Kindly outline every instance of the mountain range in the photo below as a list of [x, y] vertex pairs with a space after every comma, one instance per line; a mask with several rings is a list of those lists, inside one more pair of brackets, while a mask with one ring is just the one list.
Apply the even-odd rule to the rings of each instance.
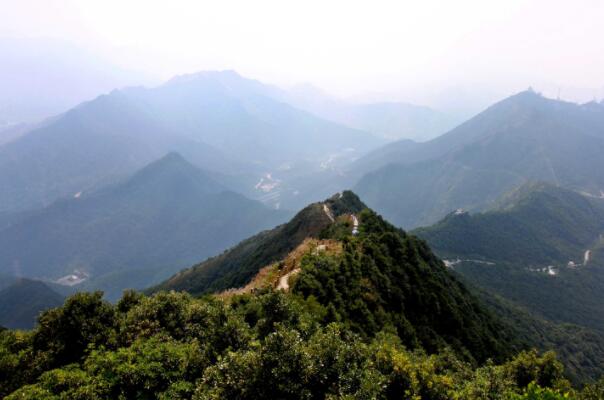
[[[175, 286], [192, 282], [187, 289], [205, 296], [194, 297], [187, 293], [163, 290], [147, 295], [128, 290], [115, 305], [103, 300], [101, 293], [79, 293], [69, 297], [62, 306], [41, 313], [35, 328], [27, 333], [0, 329], [0, 396], [11, 399], [51, 397], [62, 398], [94, 397], [99, 398], [310, 399], [345, 397], [352, 398], [483, 399], [485, 395], [496, 398], [569, 398], [559, 391], [575, 393], [554, 353], [539, 354], [516, 336], [517, 330], [493, 312], [435, 256], [425, 242], [397, 228], [363, 205], [356, 195], [348, 191], [307, 207], [285, 225], [271, 230], [272, 242], [257, 235], [228, 251], [219, 262], [224, 266], [207, 273], [213, 267], [207, 263], [184, 271], [185, 279], [172, 278], [168, 283]], [[242, 287], [212, 292], [239, 280], [247, 283]], [[600, 390], [597, 383], [582, 390], [587, 396]], [[246, 242], [250, 249], [239, 264], [227, 264], [245, 253]]]
[[83, 47], [54, 38], [24, 37], [17, 38], [4, 35], [0, 39], [0, 53], [4, 55], [5, 62], [0, 65], [0, 86], [3, 90], [0, 94], [0, 126], [7, 124], [34, 123], [53, 116], [112, 89], [126, 85], [147, 84], [156, 80], [142, 71], [133, 71], [118, 67], [113, 63]]
[[474, 215], [466, 213], [453, 213], [433, 226], [412, 231], [426, 240], [439, 255], [449, 260], [453, 268], [475, 284], [513, 300], [550, 320], [561, 323], [571, 323], [592, 328], [604, 333], [604, 313], [601, 307], [604, 297], [604, 200], [587, 197], [578, 193], [546, 184], [531, 184], [517, 190], [503, 199], [499, 209]]
[[547, 99], [530, 90], [507, 98], [443, 135], [424, 143], [401, 141], [381, 148], [353, 163], [349, 169], [361, 177], [354, 188], [371, 206], [398, 225], [410, 228], [433, 223], [457, 208], [478, 211], [492, 207], [501, 195], [530, 181], [542, 181], [600, 196], [604, 185], [604, 175], [599, 173], [604, 167], [604, 105], [595, 102], [582, 105]]
[[[277, 316], [297, 307], [311, 309], [313, 325], [335, 323], [364, 340], [371, 340], [388, 330], [407, 347], [438, 354], [446, 347], [468, 362], [502, 359], [523, 348], [556, 349], [576, 383], [601, 375], [604, 358], [603, 270], [604, 240], [604, 104], [594, 102], [581, 105], [548, 99], [530, 90], [508, 97], [451, 130], [454, 123], [436, 111], [400, 103], [352, 104], [310, 89], [288, 91], [245, 78], [230, 70], [179, 76], [155, 88], [135, 87], [115, 90], [40, 123], [6, 129], [0, 155], [0, 275], [8, 277], [0, 287], [0, 326], [29, 328], [40, 310], [59, 305], [67, 293], [104, 289], [107, 300], [118, 300], [124, 288], [147, 289], [148, 299], [160, 299], [169, 291], [185, 291], [193, 295], [233, 302], [233, 307], [251, 307], [238, 316], [251, 326], [262, 323], [254, 301], [275, 301], [281, 292], [297, 306], [275, 306]], [[136, 307], [138, 295], [128, 292], [116, 308]], [[256, 328], [267, 335], [277, 327]], [[414, 137], [390, 143], [387, 138]]]
[[544, 183], [529, 183], [502, 197], [495, 209], [473, 215], [461, 210], [451, 213], [438, 223], [429, 227], [413, 230], [417, 234], [426, 239], [438, 253], [447, 258], [460, 256], [488, 261], [519, 263], [534, 267], [551, 265], [564, 266], [571, 261], [578, 265], [582, 265], [586, 256], [585, 252], [590, 251], [587, 264], [596, 263], [595, 257], [604, 233], [604, 199], [589, 197], [573, 191]]
[[407, 139], [421, 142], [432, 139], [446, 132], [455, 126], [459, 121], [455, 118], [432, 108], [401, 102], [350, 102], [336, 98], [309, 84], [302, 84], [285, 91], [279, 95], [288, 103], [322, 117], [352, 127], [360, 129], [391, 140]]
[[170, 151], [179, 152], [194, 164], [206, 170], [222, 175], [240, 192], [264, 194], [258, 181], [267, 174], [276, 174], [296, 168], [298, 163], [304, 172], [328, 168], [334, 160], [371, 150], [385, 141], [365, 132], [346, 127], [314, 116], [271, 97], [272, 87], [242, 77], [231, 71], [222, 71], [180, 76], [156, 88], [131, 88], [117, 90], [75, 107], [16, 139], [0, 147], [0, 184], [4, 189], [0, 195], [0, 212], [10, 212], [46, 206], [55, 200], [105, 185], [124, 177]]

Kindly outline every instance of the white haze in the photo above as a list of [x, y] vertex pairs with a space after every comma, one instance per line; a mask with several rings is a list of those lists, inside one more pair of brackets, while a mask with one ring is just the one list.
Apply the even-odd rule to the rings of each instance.
[[134, 71], [154, 76], [157, 82], [177, 74], [201, 70], [234, 69], [243, 75], [284, 86], [309, 82], [339, 96], [363, 100], [402, 100], [461, 113], [474, 111], [504, 96], [531, 86], [547, 95], [577, 101], [604, 97], [604, 2], [599, 0], [477, 1], [468, 0], [448, 1], [313, 1], [244, 1], [60, 0], [0, 0], [0, 37], [53, 39], [68, 42], [114, 65], [120, 70]]

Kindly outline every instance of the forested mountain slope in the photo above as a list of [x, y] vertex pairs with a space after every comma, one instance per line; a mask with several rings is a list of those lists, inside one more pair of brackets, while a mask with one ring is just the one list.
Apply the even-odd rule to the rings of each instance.
[[346, 326], [364, 336], [372, 336], [389, 327], [395, 331], [409, 347], [422, 347], [433, 353], [448, 345], [466, 357], [484, 360], [489, 357], [503, 357], [512, 347], [501, 326], [459, 282], [447, 272], [443, 264], [435, 257], [424, 243], [392, 226], [366, 207], [353, 192], [345, 192], [323, 202], [310, 205], [295, 216], [289, 223], [247, 240], [222, 255], [177, 274], [152, 290], [177, 289], [196, 294], [244, 286], [264, 267], [277, 263], [308, 238], [341, 241], [343, 251], [339, 254], [328, 254], [318, 250], [303, 257], [292, 287], [293, 292], [305, 298], [311, 296], [330, 312], [324, 317], [333, 321], [344, 321]]
[[[249, 290], [231, 290], [195, 299], [190, 294], [161, 291], [150, 296], [128, 291], [115, 306], [102, 300], [102, 293], [81, 293], [69, 298], [63, 306], [41, 314], [38, 326], [31, 332], [0, 331], [0, 394], [10, 399], [66, 398], [154, 398], [207, 399], [230, 398], [253, 399], [273, 398], [306, 399], [335, 397], [399, 399], [405, 397], [472, 400], [493, 396], [497, 398], [593, 400], [602, 393], [602, 384], [592, 385], [581, 391], [573, 389], [564, 377], [563, 367], [552, 353], [520, 352], [512, 327], [493, 314], [433, 255], [425, 242], [392, 226], [362, 204], [353, 192], [345, 192], [299, 212], [288, 233], [316, 237], [305, 240], [290, 252], [296, 240], [278, 245], [272, 254], [268, 249], [255, 254], [270, 263], [248, 279], [258, 284]], [[242, 272], [247, 276], [257, 264], [249, 260]], [[212, 290], [209, 281], [197, 293]], [[487, 359], [506, 360], [498, 366]]]
[[[498, 314], [505, 314], [519, 325], [519, 329], [532, 337], [532, 343], [537, 346], [552, 342], [572, 367], [574, 375], [597, 377], [602, 373], [604, 341], [604, 260], [602, 252], [604, 228], [604, 200], [587, 196], [547, 184], [528, 184], [500, 199], [498, 209], [480, 214], [455, 212], [431, 227], [417, 229], [412, 232], [425, 239], [455, 272], [459, 273], [467, 283], [482, 289], [486, 298], [495, 295], [506, 299], [513, 307], [508, 309], [491, 300], [499, 310]], [[531, 318], [522, 317], [523, 313], [533, 314]], [[568, 348], [572, 342], [573, 349]]]
[[340, 195], [336, 195], [322, 203], [314, 203], [306, 207], [294, 216], [290, 221], [275, 228], [258, 234], [247, 239], [220, 255], [209, 259], [188, 269], [181, 271], [152, 290], [184, 290], [191, 293], [196, 294], [243, 286], [263, 267], [273, 262], [280, 260], [299, 245], [307, 238], [316, 237], [334, 221], [330, 220], [345, 213], [357, 213], [366, 207], [353, 193], [346, 191]]

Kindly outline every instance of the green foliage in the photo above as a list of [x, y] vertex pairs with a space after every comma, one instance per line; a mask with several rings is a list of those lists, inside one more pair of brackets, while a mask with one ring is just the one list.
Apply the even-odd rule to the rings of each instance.
[[515, 394], [510, 397], [511, 400], [560, 400], [569, 399], [569, 395], [560, 393], [559, 391], [548, 388], [542, 388], [535, 384], [536, 383], [531, 383], [523, 394]]
[[150, 292], [161, 290], [185, 290], [190, 293], [197, 295], [244, 286], [261, 268], [281, 260], [299, 245], [308, 237], [318, 237], [331, 225], [331, 221], [323, 209], [323, 204], [328, 205], [335, 217], [339, 216], [345, 213], [357, 213], [366, 207], [355, 194], [349, 191], [344, 191], [341, 196], [336, 195], [321, 203], [315, 203], [306, 207], [294, 216], [290, 221], [271, 230], [262, 232], [243, 241], [236, 246], [191, 268], [180, 272], [164, 282], [151, 289]]
[[429, 227], [417, 229], [412, 232], [425, 239], [438, 254], [448, 257], [459, 257], [463, 259], [480, 259], [492, 261], [544, 267], [548, 265], [565, 265], [569, 260], [582, 261], [585, 249], [590, 248], [604, 230], [604, 202], [598, 199], [591, 199], [573, 191], [541, 183], [529, 183], [507, 195], [500, 202], [499, 208], [488, 212], [471, 215], [467, 213], [458, 214], [452, 213], [439, 222]]
[[331, 311], [333, 320], [341, 320], [349, 328], [365, 337], [371, 337], [383, 329], [394, 329], [408, 347], [422, 347], [431, 352], [436, 352], [447, 346], [452, 346], [458, 353], [483, 361], [490, 357], [504, 357], [510, 350], [511, 344], [496, 321], [460, 283], [448, 273], [423, 242], [393, 227], [371, 211], [365, 210], [360, 215], [360, 235], [345, 239], [343, 254], [336, 257], [319, 254], [306, 256], [302, 261], [302, 271], [297, 278], [293, 291], [305, 297], [312, 296]]
[[[573, 191], [541, 183], [529, 183], [500, 199], [497, 210], [478, 214], [452, 214], [431, 227], [418, 229], [413, 232], [426, 240], [439, 255], [445, 258], [465, 260], [487, 260], [491, 265], [473, 261], [461, 261], [452, 268], [469, 284], [483, 291], [482, 298], [514, 327], [517, 335], [530, 345], [543, 349], [555, 349], [567, 367], [568, 372], [575, 382], [586, 381], [599, 377], [604, 371], [604, 271], [602, 259], [597, 250], [604, 227], [604, 204], [601, 199], [590, 198]], [[587, 265], [574, 268], [565, 267], [570, 259], [582, 263], [586, 249], [592, 249], [591, 258]], [[556, 275], [549, 274], [546, 268], [550, 265], [555, 266]]]
[[579, 397], [580, 400], [599, 400], [604, 398], [604, 377], [597, 382], [586, 386]]
[[34, 351], [45, 354], [50, 366], [58, 366], [80, 361], [84, 355], [89, 345], [107, 344], [112, 337], [116, 324], [115, 312], [111, 304], [103, 300], [101, 291], [92, 293], [78, 293], [68, 298], [63, 306], [46, 311], [41, 314], [37, 328], [32, 333], [32, 347]]
[[[365, 339], [348, 329], [345, 323], [323, 323], [326, 312], [313, 313], [323, 307], [311, 298], [306, 300], [285, 293], [268, 291], [254, 295], [236, 296], [227, 302], [211, 298], [196, 299], [186, 294], [162, 293], [149, 297], [129, 293], [115, 306], [103, 302], [98, 294], [79, 294], [68, 299], [64, 305], [43, 315], [46, 320], [30, 333], [0, 331], [0, 395], [10, 400], [23, 399], [204, 399], [401, 399], [466, 400], [499, 399], [561, 399], [573, 393], [563, 378], [561, 366], [552, 354], [539, 355], [535, 352], [526, 352], [499, 366], [489, 362], [476, 369], [447, 348], [436, 354], [428, 355], [422, 349], [408, 350], [396, 334], [379, 332], [373, 337]], [[588, 387], [575, 398], [587, 400], [597, 399], [603, 388], [600, 384]], [[78, 335], [71, 329], [76, 320], [83, 328]], [[69, 356], [65, 353], [67, 337], [72, 339]], [[49, 332], [48, 325], [52, 320], [57, 326], [57, 331]], [[104, 329], [99, 329], [102, 319], [108, 319]], [[38, 343], [45, 337], [48, 343], [43, 347]]]
[[[316, 234], [341, 236], [343, 252], [335, 254], [309, 253], [300, 260], [301, 272], [296, 276], [290, 293], [268, 289], [224, 298], [209, 296], [197, 298], [183, 292], [161, 292], [147, 296], [128, 290], [115, 306], [102, 300], [101, 293], [81, 293], [68, 298], [64, 305], [41, 314], [38, 326], [31, 332], [0, 331], [0, 394], [10, 399], [224, 399], [431, 399], [435, 400], [530, 399], [556, 399], [566, 395], [597, 396], [602, 387], [593, 384], [578, 394], [564, 378], [562, 366], [552, 353], [523, 352], [509, 360], [517, 345], [510, 337], [506, 326], [493, 317], [444, 266], [422, 241], [392, 226], [368, 209], [358, 213], [360, 233], [353, 237], [342, 217], [337, 230], [323, 229]], [[327, 218], [321, 207], [310, 208], [316, 218]], [[338, 210], [346, 214], [354, 202]], [[341, 199], [354, 200], [348, 193]]]

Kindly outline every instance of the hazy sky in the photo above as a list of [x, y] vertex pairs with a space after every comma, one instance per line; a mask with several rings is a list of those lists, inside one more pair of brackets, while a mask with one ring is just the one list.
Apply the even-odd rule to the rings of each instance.
[[452, 87], [474, 87], [499, 93], [511, 92], [532, 85], [551, 94], [562, 87], [562, 96], [601, 97], [604, 93], [604, 0], [549, 0], [529, 1], [509, 0], [401, 1], [275, 0], [213, 1], [90, 0], [0, 0], [0, 35], [54, 38], [64, 39], [97, 52], [122, 67], [149, 72], [163, 79], [181, 73], [212, 69], [234, 69], [245, 75], [281, 85], [308, 81], [342, 96], [364, 93], [404, 93], [417, 98]]

